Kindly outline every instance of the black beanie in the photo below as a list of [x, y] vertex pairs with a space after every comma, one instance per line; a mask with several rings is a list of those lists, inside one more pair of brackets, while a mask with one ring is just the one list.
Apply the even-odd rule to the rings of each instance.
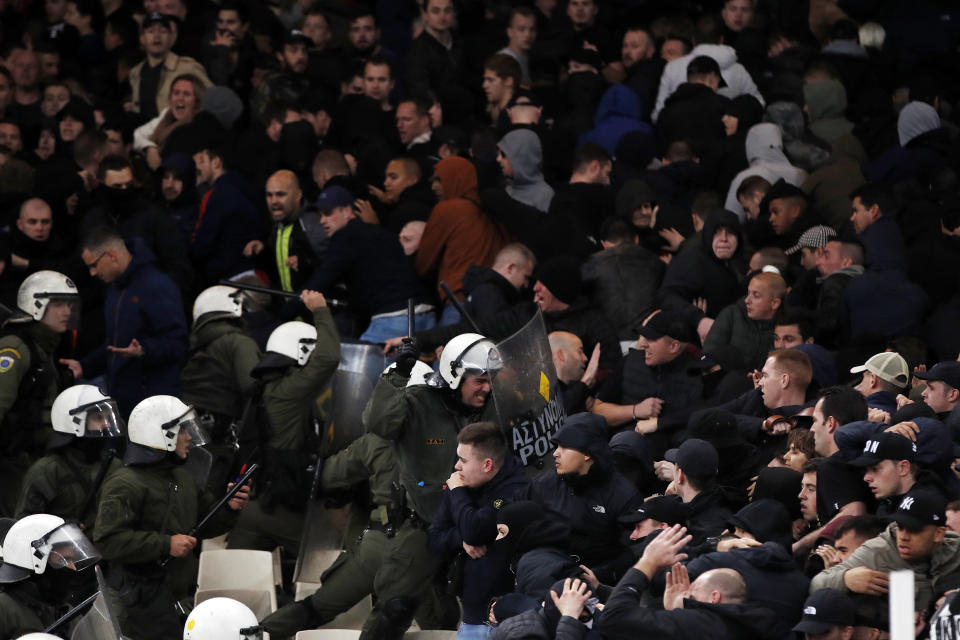
[[562, 256], [549, 259], [537, 269], [536, 279], [544, 285], [558, 300], [569, 305], [574, 303], [580, 294], [581, 282], [580, 265], [576, 259], [568, 256]]

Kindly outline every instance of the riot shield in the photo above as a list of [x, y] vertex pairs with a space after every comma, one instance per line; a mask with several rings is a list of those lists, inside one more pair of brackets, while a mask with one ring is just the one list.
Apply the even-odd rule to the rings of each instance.
[[492, 391], [499, 422], [509, 445], [525, 466], [542, 468], [544, 458], [555, 447], [551, 438], [566, 417], [560, 395], [550, 347], [542, 315], [539, 309], [532, 319], [519, 331], [497, 344], [491, 352], [488, 368], [493, 374]]
[[[329, 384], [317, 398], [318, 413], [323, 419], [325, 431], [321, 436], [321, 453], [324, 458], [344, 448], [366, 432], [360, 417], [387, 362], [380, 346], [371, 344], [343, 343], [341, 347], [341, 359], [336, 373]], [[349, 507], [328, 510], [316, 497], [320, 470], [319, 463], [315, 468], [313, 488], [304, 521], [294, 578], [296, 582], [319, 583], [321, 574], [329, 565], [329, 551], [341, 549], [349, 520]]]
[[94, 566], [99, 590], [99, 594], [88, 612], [82, 616], [74, 627], [70, 636], [71, 640], [122, 640], [122, 636], [118, 616], [120, 606], [113, 591], [106, 585], [100, 566]]

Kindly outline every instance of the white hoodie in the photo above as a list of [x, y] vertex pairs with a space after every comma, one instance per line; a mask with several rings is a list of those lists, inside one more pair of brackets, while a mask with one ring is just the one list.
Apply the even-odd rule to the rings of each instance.
[[667, 99], [679, 86], [687, 81], [687, 66], [696, 56], [708, 56], [717, 62], [727, 86], [719, 89], [717, 94], [732, 98], [745, 94], [753, 95], [764, 105], [764, 100], [747, 70], [738, 62], [735, 50], [728, 45], [702, 44], [695, 47], [689, 54], [667, 63], [662, 73], [655, 106], [651, 116], [655, 122]]

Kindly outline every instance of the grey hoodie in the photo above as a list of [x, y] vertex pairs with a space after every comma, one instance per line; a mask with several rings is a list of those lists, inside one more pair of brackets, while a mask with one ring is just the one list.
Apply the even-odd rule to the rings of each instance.
[[771, 123], [760, 123], [750, 128], [745, 139], [745, 153], [750, 166], [737, 174], [731, 182], [724, 208], [737, 214], [742, 222], [745, 218], [745, 211], [736, 196], [737, 190], [744, 179], [750, 176], [757, 175], [767, 179], [772, 185], [781, 177], [794, 186], [801, 186], [808, 175], [805, 171], [792, 165], [783, 150], [783, 137], [780, 127]]
[[544, 212], [548, 210], [555, 191], [547, 184], [542, 173], [542, 150], [540, 140], [536, 133], [528, 129], [517, 129], [506, 134], [500, 141], [497, 146], [509, 160], [512, 166], [513, 174], [506, 189], [510, 197]]

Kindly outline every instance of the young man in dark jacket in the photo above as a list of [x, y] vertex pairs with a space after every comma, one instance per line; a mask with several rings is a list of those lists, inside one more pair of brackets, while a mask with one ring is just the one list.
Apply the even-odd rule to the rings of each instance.
[[429, 545], [433, 551], [453, 560], [450, 577], [456, 581], [463, 608], [462, 628], [484, 627], [487, 617], [487, 605], [491, 597], [512, 591], [513, 577], [508, 568], [509, 559], [504, 556], [502, 546], [493, 544], [497, 536], [497, 511], [530, 484], [525, 471], [509, 452], [499, 426], [491, 422], [480, 422], [467, 425], [457, 435], [457, 468], [448, 478], [441, 503], [429, 527]]

